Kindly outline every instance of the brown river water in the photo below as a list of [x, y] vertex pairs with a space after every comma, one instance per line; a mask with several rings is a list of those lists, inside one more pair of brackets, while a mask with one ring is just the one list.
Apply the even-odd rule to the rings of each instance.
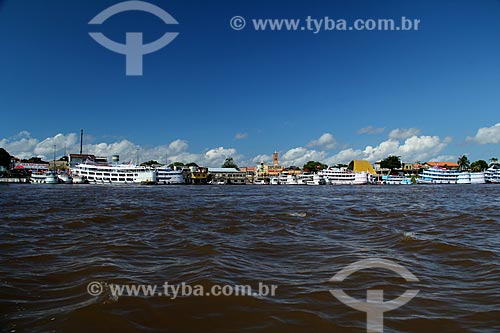
[[[348, 307], [329, 292], [333, 289], [339, 289], [365, 303], [368, 289], [383, 290], [386, 303], [410, 289], [420, 290], [418, 294], [402, 307], [384, 313], [384, 332], [466, 332], [499, 333], [500, 327], [500, 185], [399, 186], [132, 186], [83, 185], [0, 185], [0, 332], [367, 332], [367, 313]], [[408, 281], [389, 269], [367, 268], [354, 273], [341, 282], [329, 282], [330, 278], [347, 266], [361, 260], [374, 258], [389, 260], [402, 266], [415, 275], [418, 281]], [[153, 295], [117, 295], [112, 286], [145, 285], [162, 287], [166, 284], [203, 289], [203, 294], [173, 296], [173, 292]], [[275, 286], [275, 293], [213, 295], [204, 292], [216, 286], [248, 285], [258, 291], [260, 285]]]

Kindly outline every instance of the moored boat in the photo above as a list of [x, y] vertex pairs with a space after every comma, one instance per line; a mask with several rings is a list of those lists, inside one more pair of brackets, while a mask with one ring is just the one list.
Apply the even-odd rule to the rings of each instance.
[[355, 172], [348, 169], [344, 167], [340, 168], [331, 167], [320, 171], [317, 174], [325, 178], [326, 182], [333, 185], [361, 185], [368, 184], [369, 180], [369, 172]]
[[494, 164], [485, 171], [485, 179], [487, 183], [491, 183], [496, 184], [500, 183], [500, 166], [495, 164]]
[[325, 185], [327, 184], [323, 176], [317, 174], [313, 174], [312, 177], [312, 179], [308, 180], [307, 179], [306, 185]]
[[442, 168], [437, 166], [433, 166], [425, 170], [420, 174], [420, 178], [417, 179], [417, 183], [424, 184], [456, 184], [458, 180], [459, 170], [454, 170]]
[[33, 172], [30, 176], [30, 183], [41, 184], [58, 184], [58, 178], [54, 171], [46, 171], [44, 172]]
[[90, 184], [149, 184], [156, 183], [156, 171], [146, 167], [127, 164], [99, 164], [87, 161], [84, 163], [78, 164], [70, 169], [71, 170], [73, 177], [80, 177], [87, 180]]
[[286, 172], [283, 172], [282, 174], [281, 172], [278, 178], [278, 181], [280, 185], [298, 185], [297, 178], [294, 174], [290, 174]]
[[72, 178], [69, 174], [65, 173], [62, 173], [57, 175], [58, 178], [60, 183], [67, 184], [72, 184], [73, 182]]
[[385, 175], [383, 176], [382, 177], [382, 184], [391, 185], [411, 185], [413, 180], [409, 177], [397, 175]]
[[442, 168], [438, 166], [434, 166], [425, 170], [420, 174], [420, 178], [417, 179], [417, 183], [424, 184], [484, 184], [486, 181], [484, 172], [461, 172], [457, 170]]
[[313, 173], [305, 172], [304, 173], [297, 175], [297, 184], [300, 185], [307, 185], [308, 180], [309, 181], [312, 181], [313, 179], [314, 174]]
[[75, 184], [84, 184], [88, 183], [88, 182], [85, 177], [78, 175], [73, 175], [72, 178], [72, 183]]
[[186, 182], [183, 171], [181, 170], [173, 170], [169, 168], [158, 168], [157, 167], [156, 172], [157, 183], [161, 185], [164, 184], [185, 184]]

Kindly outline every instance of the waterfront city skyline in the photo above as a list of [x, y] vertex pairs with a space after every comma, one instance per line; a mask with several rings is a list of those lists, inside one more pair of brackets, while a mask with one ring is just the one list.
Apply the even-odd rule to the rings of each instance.
[[[107, 156], [118, 154], [125, 160], [135, 160], [138, 146], [141, 160], [196, 162], [208, 166], [219, 166], [229, 155], [241, 166], [272, 161], [272, 151], [278, 151], [283, 165], [302, 165], [311, 159], [329, 164], [346, 163], [353, 159], [379, 160], [389, 155], [400, 155], [405, 162], [437, 160], [456, 161], [459, 155], [467, 154], [471, 160], [500, 157], [500, 102], [497, 91], [500, 81], [500, 19], [500, 2], [494, 0], [477, 3], [468, 1], [440, 2], [388, 1], [376, 4], [365, 1], [309, 1], [283, 5], [277, 2], [254, 1], [235, 4], [228, 1], [149, 1], [170, 13], [179, 23], [173, 30], [180, 35], [164, 49], [144, 57], [144, 76], [128, 77], [124, 75], [125, 57], [105, 49], [90, 38], [88, 22], [98, 13], [119, 1], [55, 1], [47, 2], [0, 0], [0, 39], [2, 43], [0, 93], [0, 146], [21, 159], [36, 156], [51, 160], [55, 143], [59, 154], [79, 152], [79, 130], [85, 129], [84, 152]], [[254, 31], [248, 26], [240, 31], [230, 28], [229, 21], [235, 15], [251, 18], [281, 18], [330, 17], [351, 19], [411, 17], [421, 20], [419, 31]], [[155, 41], [165, 30], [164, 24], [147, 13], [122, 13], [101, 26], [102, 31], [112, 39], [123, 42], [126, 31], [142, 31], [146, 42]]]

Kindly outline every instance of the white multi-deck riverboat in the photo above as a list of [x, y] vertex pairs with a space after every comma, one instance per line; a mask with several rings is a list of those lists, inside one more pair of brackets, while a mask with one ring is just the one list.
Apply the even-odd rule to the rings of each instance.
[[423, 184], [484, 184], [486, 181], [484, 172], [461, 172], [457, 170], [447, 169], [436, 166], [424, 170], [421, 175], [420, 173], [420, 178], [417, 179], [417, 182]]
[[437, 166], [429, 168], [425, 170], [420, 174], [420, 178], [417, 179], [417, 182], [423, 184], [456, 184], [458, 181], [458, 177], [460, 172], [458, 170], [444, 169]]
[[46, 171], [44, 172], [33, 172], [30, 176], [30, 183], [41, 184], [58, 184], [58, 178], [56, 173], [52, 171]]
[[123, 164], [99, 164], [87, 161], [84, 163], [78, 164], [70, 169], [73, 177], [80, 177], [87, 180], [90, 184], [152, 184], [156, 183], [157, 179], [155, 170], [145, 167], [135, 165]]
[[185, 184], [186, 182], [183, 171], [181, 170], [173, 170], [169, 168], [160, 168], [156, 169], [156, 178], [158, 184]]
[[278, 177], [270, 177], [269, 182], [270, 185], [278, 185], [280, 184], [279, 179]]
[[345, 167], [339, 168], [335, 168], [331, 167], [320, 171], [317, 173], [324, 178], [328, 184], [337, 185], [361, 185], [368, 184], [369, 180], [369, 172], [354, 172]]
[[307, 172], [302, 174], [297, 175], [297, 184], [300, 185], [325, 185], [326, 183], [325, 179], [320, 175], [312, 173]]
[[297, 175], [297, 184], [300, 185], [307, 185], [307, 181], [308, 181], [312, 180], [313, 176], [313, 173], [305, 172], [304, 173]]
[[495, 164], [493, 165], [485, 171], [485, 178], [486, 182], [491, 183], [500, 183], [500, 166]]
[[297, 178], [294, 174], [290, 174], [286, 172], [283, 172], [282, 174], [281, 172], [278, 178], [278, 181], [280, 185], [298, 185]]
[[459, 176], [459, 180], [461, 180], [462, 181], [458, 183], [469, 184], [484, 184], [486, 183], [485, 172], [469, 172], [465, 175]]
[[323, 176], [317, 174], [313, 174], [311, 179], [310, 179], [306, 181], [306, 185], [326, 185], [327, 183]]

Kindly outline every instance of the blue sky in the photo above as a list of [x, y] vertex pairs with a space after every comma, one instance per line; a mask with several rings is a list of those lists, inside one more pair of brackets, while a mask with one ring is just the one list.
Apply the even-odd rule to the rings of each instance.
[[[378, 159], [389, 154], [400, 154], [405, 160], [454, 159], [465, 152], [472, 159], [500, 157], [500, 95], [500, 1], [355, 1], [192, 1], [188, 0], [148, 1], [168, 11], [180, 24], [166, 25], [153, 15], [141, 11], [117, 14], [96, 29], [87, 23], [102, 10], [121, 1], [0, 0], [0, 109], [3, 119], [0, 123], [0, 145], [20, 156], [35, 155], [48, 156], [54, 142], [61, 153], [64, 145], [72, 152], [77, 152], [79, 129], [86, 129], [86, 151], [107, 155], [118, 153], [129, 159], [135, 155], [135, 147], [140, 147], [142, 158], [194, 159], [216, 167], [225, 156], [233, 156], [243, 165], [267, 158], [275, 150], [279, 151], [285, 164], [299, 164], [310, 159], [321, 159], [330, 163], [346, 162], [353, 158]], [[309, 31], [254, 31], [250, 19], [267, 18], [304, 19], [308, 16], [349, 20], [410, 17], [421, 20], [419, 31], [322, 31], [316, 34]], [[100, 31], [116, 42], [125, 42], [125, 32], [143, 32], [146, 43], [153, 41], [167, 31], [180, 32], [179, 36], [163, 50], [144, 56], [144, 75], [140, 77], [125, 76], [125, 57], [105, 49], [88, 36], [91, 31]], [[247, 18], [247, 27], [239, 32], [230, 28], [229, 21], [235, 14]]]

